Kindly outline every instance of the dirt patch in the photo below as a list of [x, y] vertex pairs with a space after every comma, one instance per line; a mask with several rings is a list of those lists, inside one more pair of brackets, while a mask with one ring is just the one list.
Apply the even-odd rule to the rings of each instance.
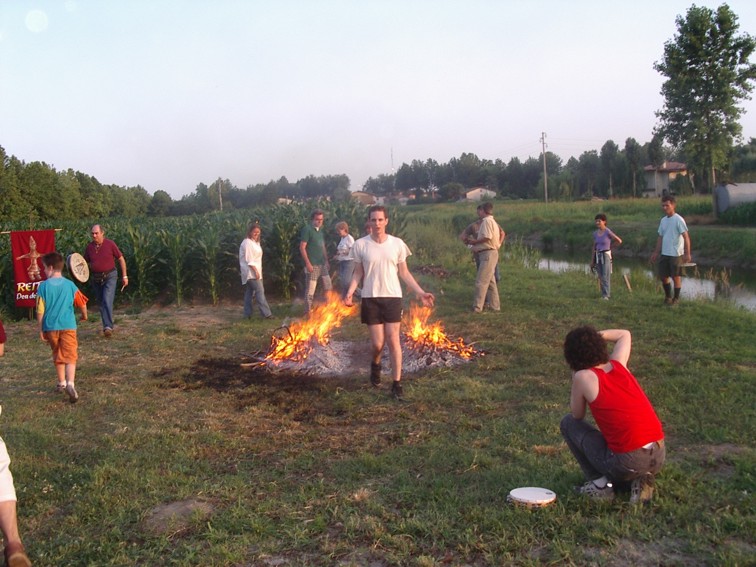
[[652, 542], [645, 542], [626, 539], [619, 540], [614, 549], [588, 549], [585, 554], [586, 558], [601, 564], [613, 567], [649, 567], [661, 565], [683, 565], [694, 567], [706, 565], [706, 561], [682, 552], [686, 543], [669, 538], [663, 538]]
[[705, 445], [685, 446], [675, 450], [676, 458], [697, 461], [704, 470], [711, 476], [717, 476], [721, 478], [730, 478], [736, 473], [736, 469], [734, 459], [739, 456], [752, 451], [750, 448], [743, 446], [727, 443], [715, 445]]
[[209, 501], [197, 499], [190, 499], [159, 505], [151, 510], [144, 521], [143, 526], [144, 531], [151, 535], [171, 537], [185, 532], [191, 528], [194, 523], [205, 519], [212, 515], [214, 507]]

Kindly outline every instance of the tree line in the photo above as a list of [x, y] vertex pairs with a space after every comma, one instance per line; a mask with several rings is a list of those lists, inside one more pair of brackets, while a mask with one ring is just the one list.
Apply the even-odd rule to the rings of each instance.
[[[184, 216], [222, 210], [238, 210], [275, 204], [282, 198], [298, 202], [315, 199], [347, 200], [350, 194], [350, 181], [347, 175], [309, 176], [292, 183], [283, 177], [276, 181], [239, 188], [227, 179], [220, 179], [210, 184], [200, 183], [191, 194], [175, 201], [166, 191], [158, 190], [152, 195], [141, 186], [129, 187], [101, 183], [93, 176], [71, 169], [59, 171], [43, 162], [26, 163], [6, 153], [0, 145], [0, 219], [8, 221], [87, 219]], [[378, 175], [367, 180], [361, 190], [390, 199], [399, 195], [414, 196], [414, 202], [455, 201], [471, 188], [484, 186], [503, 198], [518, 199], [544, 199], [544, 177], [543, 154], [522, 161], [514, 156], [509, 161], [484, 159], [472, 153], [464, 153], [443, 164], [431, 159], [403, 163], [395, 173]], [[552, 152], [546, 152], [546, 177], [549, 200], [567, 201], [593, 197], [639, 197], [645, 186], [643, 167], [668, 161], [683, 161], [684, 157], [663, 144], [658, 136], [643, 146], [629, 137], [622, 148], [609, 139], [599, 151], [589, 150], [563, 164], [561, 158]], [[756, 182], [756, 137], [747, 143], [732, 146], [726, 178], [734, 182]], [[696, 190], [689, 177], [681, 177], [673, 183], [673, 190], [679, 194], [688, 194]]]

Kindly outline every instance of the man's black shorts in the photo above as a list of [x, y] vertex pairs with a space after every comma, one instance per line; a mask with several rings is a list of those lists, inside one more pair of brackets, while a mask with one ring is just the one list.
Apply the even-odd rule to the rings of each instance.
[[362, 298], [361, 303], [361, 323], [369, 325], [374, 325], [386, 323], [396, 323], [401, 322], [402, 312], [402, 298], [386, 297], [381, 298]]
[[661, 255], [658, 264], [659, 277], [663, 278], [676, 277], [681, 276], [682, 272], [681, 263], [682, 265], [682, 256], [669, 256]]

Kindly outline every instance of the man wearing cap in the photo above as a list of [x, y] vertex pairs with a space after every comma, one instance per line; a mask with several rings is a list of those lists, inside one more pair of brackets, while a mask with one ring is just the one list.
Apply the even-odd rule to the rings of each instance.
[[118, 276], [114, 261], [118, 260], [121, 272], [122, 290], [129, 284], [125, 259], [115, 242], [104, 237], [104, 231], [100, 225], [94, 225], [91, 230], [92, 241], [88, 244], [83, 257], [89, 265], [93, 289], [99, 304], [104, 336], [108, 338], [112, 336], [114, 326], [113, 319], [113, 307]]

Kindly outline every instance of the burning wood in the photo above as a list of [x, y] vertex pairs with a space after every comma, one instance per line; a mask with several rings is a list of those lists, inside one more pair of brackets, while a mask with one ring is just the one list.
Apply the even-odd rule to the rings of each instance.
[[[346, 307], [337, 294], [329, 292], [327, 303], [313, 307], [307, 319], [295, 322], [287, 327], [281, 327], [271, 338], [271, 345], [265, 357], [257, 363], [271, 370], [286, 370], [308, 375], [312, 374], [338, 376], [357, 372], [369, 363], [370, 346], [351, 342], [331, 340], [332, 331], [341, 326], [344, 319], [356, 311], [355, 307]], [[440, 322], [432, 323], [428, 322], [433, 309], [413, 304], [403, 322], [407, 329], [402, 335], [403, 370], [410, 373], [441, 366], [452, 366], [484, 354], [464, 342], [463, 338], [451, 338], [447, 336]]]
[[316, 306], [311, 310], [307, 319], [294, 323], [286, 329], [287, 333], [279, 337], [274, 335], [271, 339], [271, 345], [265, 360], [273, 365], [286, 361], [303, 362], [309, 357], [315, 345], [325, 346], [329, 343], [332, 330], [341, 326], [343, 319], [354, 312], [355, 308], [345, 306], [338, 295], [333, 292], [327, 292], [327, 303]]
[[466, 345], [462, 338], [451, 339], [445, 333], [441, 322], [427, 323], [431, 313], [431, 308], [418, 305], [412, 305], [408, 314], [405, 318], [405, 323], [409, 330], [404, 333], [408, 347], [426, 353], [432, 352], [441, 354], [449, 353], [466, 360], [480, 353], [470, 345]]

